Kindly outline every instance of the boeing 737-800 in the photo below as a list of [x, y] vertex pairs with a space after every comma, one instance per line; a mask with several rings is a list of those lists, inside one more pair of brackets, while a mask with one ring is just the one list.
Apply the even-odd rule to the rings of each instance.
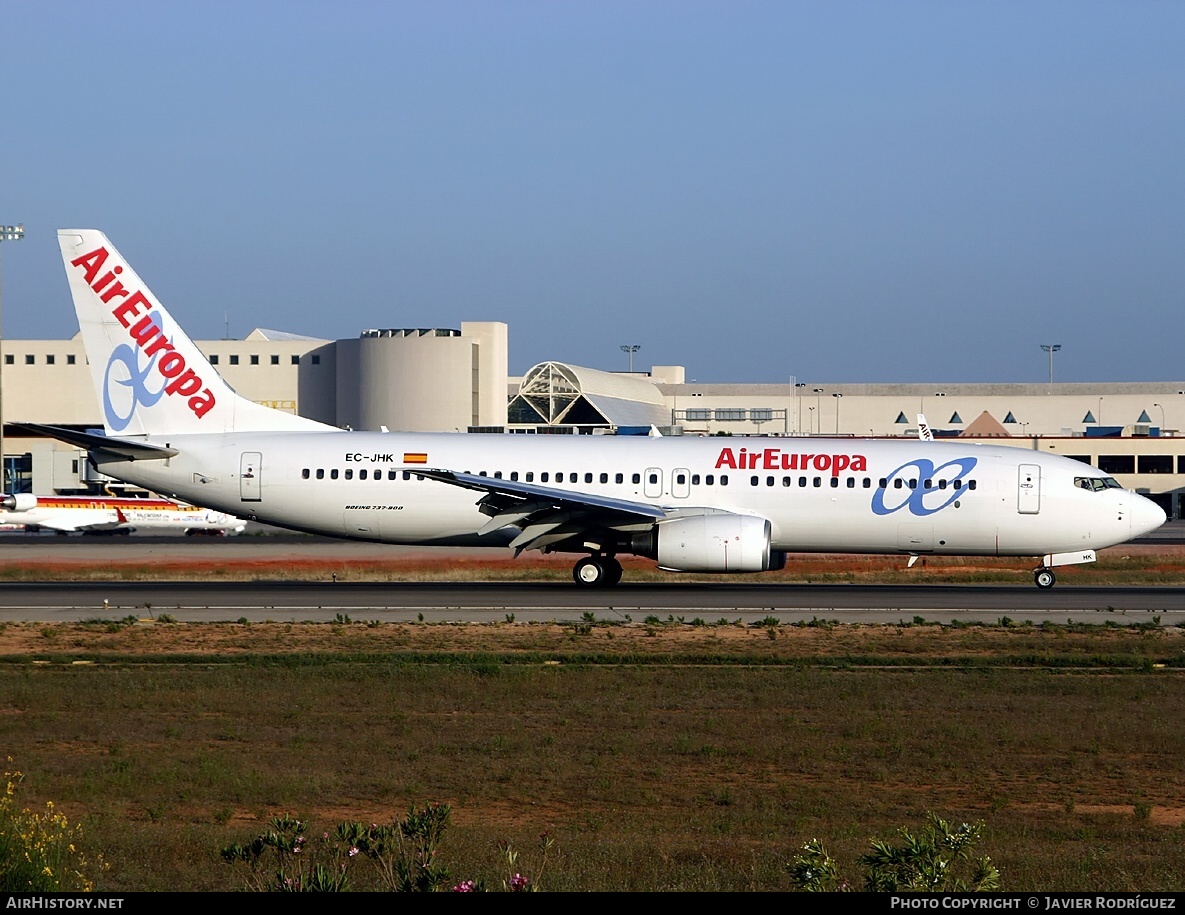
[[1059, 456], [997, 445], [889, 439], [514, 436], [347, 431], [266, 408], [234, 393], [103, 234], [95, 230], [60, 230], [59, 242], [105, 423], [105, 436], [46, 426], [31, 427], [87, 449], [94, 466], [114, 478], [250, 519], [318, 534], [402, 544], [491, 545], [585, 554], [573, 567], [574, 581], [591, 587], [615, 584], [621, 577], [620, 553], [653, 558], [664, 571], [753, 572], [781, 568], [789, 552], [927, 554], [1041, 557], [1034, 576], [1040, 588], [1054, 585], [1053, 566], [1093, 561], [1096, 550], [1150, 532], [1166, 520], [1161, 508], [1093, 467]]

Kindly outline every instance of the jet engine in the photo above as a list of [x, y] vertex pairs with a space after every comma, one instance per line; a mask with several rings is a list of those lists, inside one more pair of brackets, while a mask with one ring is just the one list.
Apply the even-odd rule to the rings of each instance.
[[660, 568], [669, 571], [700, 572], [755, 572], [780, 569], [785, 566], [785, 552], [771, 550], [771, 528], [769, 520], [757, 516], [718, 512], [679, 518], [659, 523], [648, 533], [637, 538], [632, 545], [634, 553], [656, 559]]
[[33, 509], [38, 505], [36, 495], [25, 493], [18, 494], [0, 494], [0, 508], [11, 511], [20, 512], [28, 511]]

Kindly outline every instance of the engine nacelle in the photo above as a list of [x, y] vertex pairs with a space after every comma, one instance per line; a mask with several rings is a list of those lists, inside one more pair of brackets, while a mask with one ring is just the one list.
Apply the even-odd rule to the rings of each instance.
[[0, 495], [0, 507], [10, 511], [25, 512], [33, 509], [38, 505], [36, 495], [25, 493], [18, 494], [4, 494]]
[[767, 519], [756, 516], [719, 512], [680, 518], [656, 525], [653, 531], [653, 555], [661, 569], [672, 571], [726, 573], [756, 572], [782, 568], [785, 563], [785, 553], [771, 551], [771, 526]]

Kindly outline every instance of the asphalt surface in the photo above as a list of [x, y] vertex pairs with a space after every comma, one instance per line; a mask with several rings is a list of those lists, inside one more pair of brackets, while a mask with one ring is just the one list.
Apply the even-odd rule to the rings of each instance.
[[1158, 617], [1163, 625], [1185, 624], [1185, 587], [1058, 587], [1044, 592], [1031, 586], [863, 585], [664, 584], [650, 583], [589, 592], [564, 583], [345, 583], [271, 582], [247, 583], [100, 583], [11, 583], [0, 586], [0, 621], [74, 621], [168, 614], [180, 621], [333, 621], [339, 614], [355, 621], [500, 622], [512, 615], [516, 621], [576, 622], [591, 619], [642, 622], [651, 617], [715, 622], [723, 618], [751, 623], [771, 616], [783, 624], [814, 619], [891, 624], [920, 617], [933, 622], [995, 622], [1004, 615], [1017, 622], [1147, 623]]
[[[180, 621], [332, 621], [340, 614], [358, 620], [453, 622], [530, 621], [644, 620], [648, 617], [755, 622], [771, 616], [785, 623], [822, 619], [846, 622], [895, 623], [920, 617], [928, 621], [996, 622], [1002, 615], [1018, 622], [1143, 623], [1158, 617], [1163, 625], [1185, 624], [1185, 587], [1095, 587], [1059, 585], [1048, 591], [1030, 585], [894, 585], [736, 583], [723, 578], [712, 583], [630, 583], [628, 578], [617, 588], [589, 591], [568, 583], [157, 582], [9, 583], [0, 584], [0, 621], [63, 621], [169, 614]], [[258, 537], [194, 538], [176, 536], [68, 537], [8, 534], [0, 536], [0, 564], [36, 560], [86, 561], [126, 559], [298, 559], [433, 558], [458, 556], [452, 548], [401, 547], [292, 535]], [[1185, 525], [1169, 524], [1141, 546], [1174, 544]], [[465, 551], [489, 560], [513, 562], [507, 549]]]

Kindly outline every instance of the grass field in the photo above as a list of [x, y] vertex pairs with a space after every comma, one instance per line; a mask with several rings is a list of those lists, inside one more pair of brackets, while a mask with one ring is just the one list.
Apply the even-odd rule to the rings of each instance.
[[456, 879], [483, 877], [496, 886], [506, 870], [499, 842], [512, 842], [528, 874], [543, 832], [555, 841], [542, 883], [550, 890], [782, 890], [790, 887], [785, 865], [804, 841], [818, 837], [843, 861], [853, 861], [872, 837], [922, 823], [927, 812], [987, 824], [981, 849], [1000, 866], [1005, 890], [1183, 890], [1185, 880], [1185, 630], [1149, 627], [608, 625], [180, 624], [96, 621], [72, 625], [11, 624], [0, 629], [0, 746], [26, 774], [23, 802], [55, 801], [112, 864], [98, 881], [103, 890], [234, 889], [243, 877], [218, 858], [221, 846], [253, 837], [274, 814], [293, 812], [326, 829], [346, 818], [378, 823], [435, 800], [452, 804], [454, 818], [441, 852]]

